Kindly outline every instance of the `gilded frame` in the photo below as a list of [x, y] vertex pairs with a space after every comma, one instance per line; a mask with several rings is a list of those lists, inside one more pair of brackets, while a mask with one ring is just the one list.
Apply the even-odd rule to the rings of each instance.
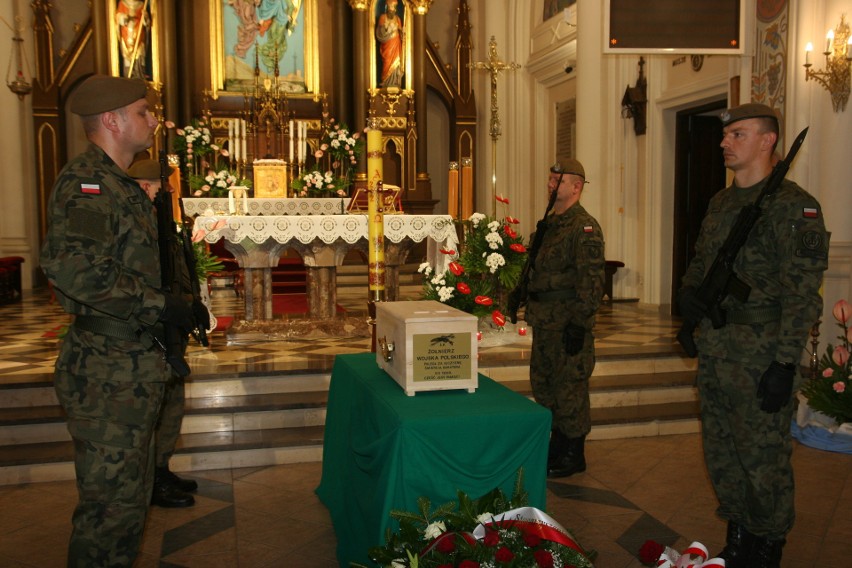
[[[159, 0], [148, 0], [143, 3], [151, 23], [145, 38], [151, 49], [145, 52], [146, 60], [143, 66], [146, 76], [142, 78], [155, 84], [161, 84], [160, 64], [160, 43], [158, 39], [160, 35], [158, 13], [160, 5]], [[122, 54], [119, 29], [117, 19], [120, 12], [118, 8], [122, 0], [110, 0], [106, 3], [107, 9], [107, 24], [109, 44], [109, 67], [111, 75], [121, 77], [127, 76], [122, 69]]]
[[[221, 94], [244, 94], [245, 90], [253, 88], [253, 80], [239, 79], [227, 76], [225, 34], [225, 11], [228, 0], [208, 0], [210, 17], [211, 58], [210, 62], [211, 80], [211, 93], [214, 100]], [[294, 82], [279, 78], [279, 83], [290, 96], [308, 95], [313, 96], [320, 92], [319, 37], [319, 24], [317, 0], [302, 0], [302, 11], [297, 17], [297, 22], [301, 20], [303, 36], [303, 68], [296, 67], [296, 71], [301, 70], [304, 78], [304, 90], [293, 90], [290, 86]]]
[[[386, 0], [371, 0], [370, 5], [370, 28], [369, 32], [370, 42], [370, 79], [369, 84], [371, 89], [385, 88], [380, 84], [379, 76], [381, 63], [376, 34], [379, 16], [385, 11]], [[402, 58], [405, 70], [412, 70], [412, 25], [413, 9], [406, 0], [398, 0], [398, 6], [402, 6], [404, 11], [402, 19], [403, 27], [403, 51]], [[403, 75], [403, 84], [399, 85], [399, 90], [413, 90], [413, 73], [406, 71]]]

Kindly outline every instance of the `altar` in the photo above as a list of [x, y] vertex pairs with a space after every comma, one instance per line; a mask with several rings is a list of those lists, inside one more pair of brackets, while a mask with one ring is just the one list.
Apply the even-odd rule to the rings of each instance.
[[[367, 252], [368, 223], [365, 214], [320, 214], [316, 215], [222, 215], [200, 216], [195, 219], [194, 232], [210, 244], [224, 238], [224, 245], [244, 270], [246, 320], [272, 319], [272, 269], [277, 266], [281, 255], [291, 247], [301, 256], [308, 272], [307, 280], [309, 316], [316, 319], [334, 318], [337, 303], [336, 272], [351, 249]], [[448, 264], [447, 255], [440, 253], [440, 249], [457, 249], [457, 237], [455, 225], [450, 215], [413, 215], [398, 214], [384, 216], [386, 280], [386, 301], [398, 300], [398, 273], [413, 245], [427, 239], [427, 252], [430, 263], [442, 272]], [[365, 279], [365, 301], [367, 283]]]

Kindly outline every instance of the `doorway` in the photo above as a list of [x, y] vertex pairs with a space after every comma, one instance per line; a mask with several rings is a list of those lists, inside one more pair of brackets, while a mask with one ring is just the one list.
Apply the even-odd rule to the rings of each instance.
[[695, 254], [695, 246], [703, 219], [712, 196], [725, 187], [726, 177], [722, 150], [720, 146], [722, 135], [719, 113], [727, 107], [725, 99], [680, 111], [676, 115], [673, 258], [672, 273], [672, 314], [679, 315], [675, 298], [685, 271]]

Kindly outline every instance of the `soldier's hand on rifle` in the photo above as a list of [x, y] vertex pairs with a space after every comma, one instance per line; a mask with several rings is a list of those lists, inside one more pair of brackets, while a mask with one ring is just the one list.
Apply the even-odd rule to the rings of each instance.
[[194, 327], [194, 314], [192, 306], [180, 296], [171, 294], [165, 294], [165, 306], [159, 317], [159, 320], [178, 328], [182, 331], [188, 334]]
[[200, 299], [194, 299], [192, 305], [192, 311], [198, 328], [206, 330], [210, 328], [210, 315], [207, 307]]
[[580, 352], [584, 345], [586, 332], [584, 328], [580, 326], [569, 324], [563, 331], [563, 341], [567, 355], [573, 356]]
[[791, 363], [780, 363], [774, 360], [761, 377], [758, 387], [757, 394], [758, 398], [761, 399], [761, 410], [768, 413], [776, 413], [790, 401], [795, 373], [795, 365]]
[[701, 321], [706, 315], [708, 307], [697, 297], [695, 288], [689, 286], [681, 289], [678, 294], [677, 300], [680, 313], [683, 318], [696, 323]]

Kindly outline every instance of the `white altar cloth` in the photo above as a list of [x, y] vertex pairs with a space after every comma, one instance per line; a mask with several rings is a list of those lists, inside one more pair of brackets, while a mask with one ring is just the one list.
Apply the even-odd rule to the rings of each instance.
[[[252, 216], [261, 215], [331, 215], [344, 214], [351, 200], [350, 198], [248, 198], [248, 215]], [[190, 217], [203, 216], [209, 209], [216, 213], [227, 213], [229, 209], [228, 198], [202, 198], [182, 198], [185, 213]]]

